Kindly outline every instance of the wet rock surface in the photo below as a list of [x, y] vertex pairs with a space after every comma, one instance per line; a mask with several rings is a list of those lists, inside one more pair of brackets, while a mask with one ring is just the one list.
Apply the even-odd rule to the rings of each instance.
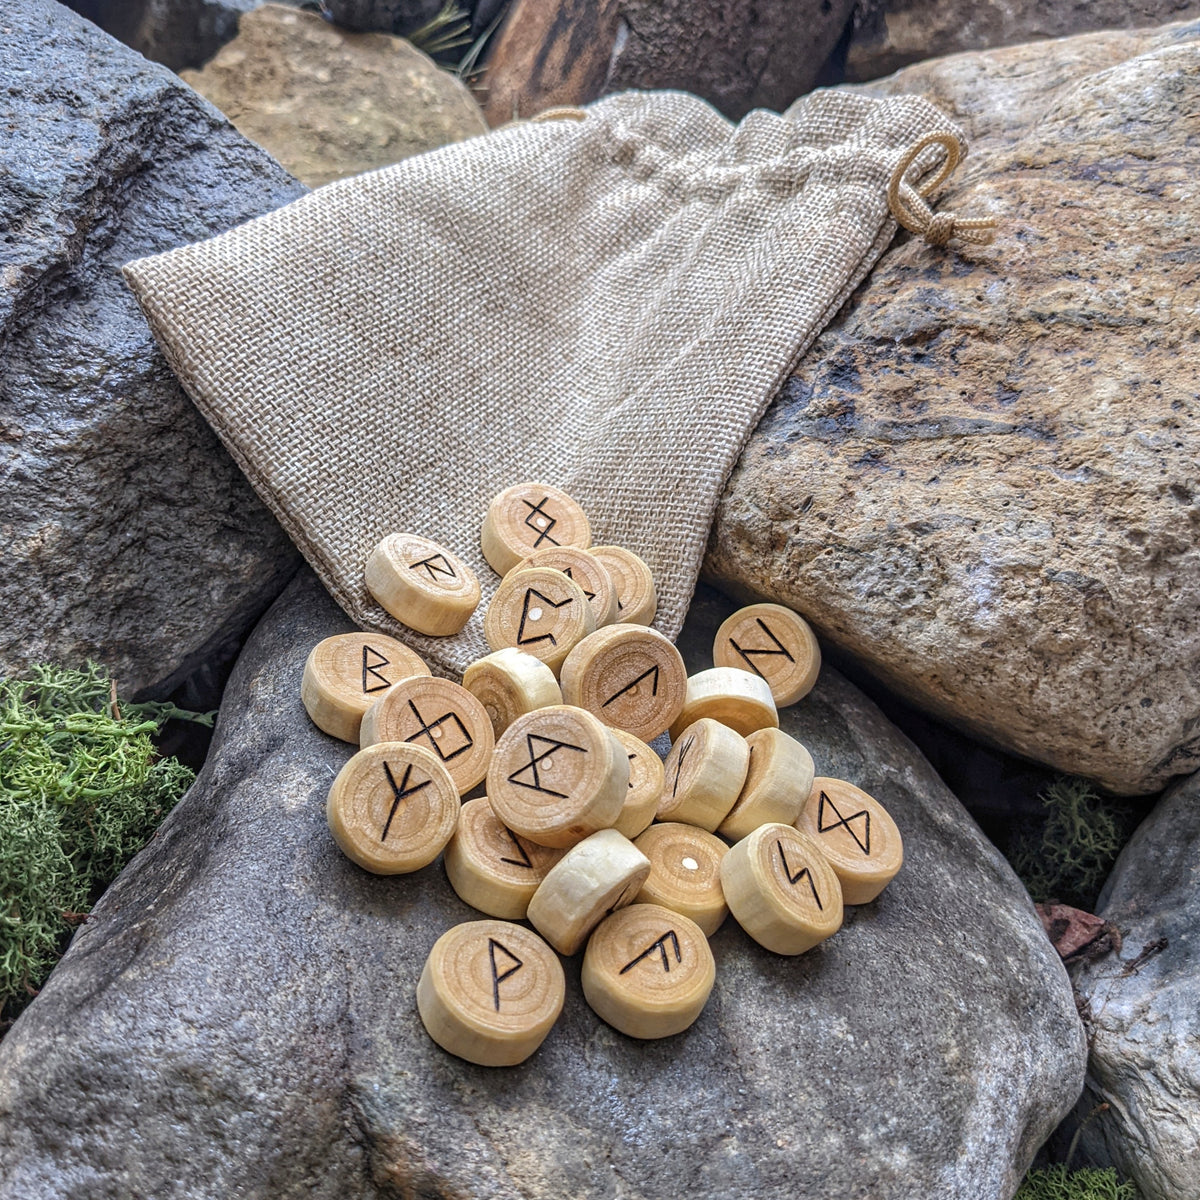
[[[0, 1045], [0, 1197], [180, 1197], [569, 1196], [624, 1197], [837, 1195], [1007, 1197], [1082, 1083], [1084, 1043], [1065, 973], [1017, 879], [922, 759], [863, 696], [830, 670], [783, 723], [811, 749], [819, 770], [858, 782], [887, 804], [905, 836], [905, 868], [876, 902], [853, 910], [837, 936], [801, 958], [780, 958], [757, 947], [729, 920], [713, 939], [718, 983], [706, 1010], [689, 1032], [658, 1042], [633, 1042], [602, 1023], [581, 998], [578, 956], [566, 962], [568, 1000], [561, 1020], [532, 1060], [508, 1071], [474, 1067], [444, 1054], [426, 1036], [415, 1013], [415, 985], [429, 947], [449, 926], [476, 916], [453, 895], [439, 863], [407, 878], [370, 877], [339, 854], [325, 826], [324, 796], [351, 749], [311, 727], [298, 698], [303, 663], [312, 644], [348, 625], [307, 570], [294, 581], [251, 639], [228, 690], [213, 752], [197, 784], [97, 908], [43, 991]], [[682, 643], [692, 671], [710, 664], [712, 634], [728, 606], [709, 595], [697, 602]]]
[[220, 108], [244, 135], [269, 151], [290, 173], [310, 187], [391, 164], [422, 151], [487, 132], [482, 113], [464, 84], [403, 39], [380, 33], [348, 33], [313, 15], [270, 3], [243, 17], [238, 35], [202, 71], [185, 71], [182, 78]]
[[219, 232], [297, 197], [304, 189], [168, 71], [149, 63], [58, 4], [33, 0], [6, 13], [0, 48], [0, 106], [6, 166], [0, 179], [0, 469], [0, 521], [5, 569], [0, 578], [0, 671], [47, 659], [74, 665], [93, 657], [111, 669], [125, 696], [148, 688], [163, 693], [242, 635], [296, 569], [298, 554], [177, 384], [118, 270], [127, 261]]
[[1200, 765], [1200, 499], [1195, 484], [1197, 396], [1189, 346], [1200, 336], [1198, 313], [1180, 300], [1200, 283], [1199, 150], [1191, 134], [1200, 111], [1200, 23], [1147, 32], [1097, 35], [923, 63], [866, 89], [873, 94], [923, 92], [966, 126], [974, 148], [940, 207], [1000, 220], [995, 246], [954, 252], [902, 236], [817, 341], [752, 438], [721, 503], [706, 564], [709, 576], [741, 594], [770, 596], [799, 609], [826, 635], [902, 695], [987, 742], [1126, 794], [1150, 793]]

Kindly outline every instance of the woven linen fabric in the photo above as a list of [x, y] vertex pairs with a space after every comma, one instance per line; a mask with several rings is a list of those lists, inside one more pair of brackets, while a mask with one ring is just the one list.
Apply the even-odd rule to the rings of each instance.
[[[584, 506], [597, 544], [617, 542], [644, 557], [654, 574], [660, 599], [656, 626], [674, 639], [690, 603], [717, 500], [745, 440], [786, 375], [878, 257], [896, 230], [885, 198], [890, 175], [908, 146], [933, 131], [963, 137], [939, 110], [917, 96], [879, 100], [834, 90], [815, 92], [781, 116], [760, 109], [734, 127], [705, 103], [682, 92], [623, 93], [594, 103], [582, 119], [524, 122], [331, 185], [216, 238], [131, 263], [124, 270], [169, 361], [192, 398], [342, 607], [360, 626], [402, 638], [442, 671], [459, 672], [487, 651], [481, 618], [499, 579], [482, 558], [478, 535], [490, 498], [509, 485], [529, 479], [561, 486]], [[479, 574], [484, 599], [461, 635], [425, 638], [394, 621], [366, 592], [362, 571], [372, 547], [394, 530], [433, 537], [467, 560]], [[913, 165], [908, 182], [918, 183], [936, 163], [936, 154]]]

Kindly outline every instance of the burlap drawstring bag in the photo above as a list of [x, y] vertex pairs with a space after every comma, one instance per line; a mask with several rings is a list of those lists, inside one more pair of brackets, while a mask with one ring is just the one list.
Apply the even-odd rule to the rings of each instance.
[[[928, 136], [906, 171], [905, 197], [963, 145], [961, 132], [920, 97], [877, 99], [823, 90], [794, 105], [787, 117], [756, 110], [735, 128], [700, 99], [681, 93], [626, 93], [597, 102], [579, 119], [525, 122], [329, 186], [216, 238], [132, 263], [124, 270], [168, 359], [188, 392], [342, 607], [362, 627], [400, 636], [442, 670], [458, 672], [487, 651], [481, 617], [499, 579], [480, 555], [479, 531], [490, 497], [513, 483], [533, 479], [562, 487], [585, 506], [597, 541], [625, 545], [647, 560], [659, 588], [658, 628], [677, 635], [694, 587], [717, 499], [743, 445], [775, 390], [894, 236], [887, 195], [894, 168]], [[391, 531], [414, 531], [445, 544], [473, 565], [483, 586], [483, 602], [461, 635], [442, 639], [419, 636], [388, 617], [364, 589], [363, 567], [374, 544]]]

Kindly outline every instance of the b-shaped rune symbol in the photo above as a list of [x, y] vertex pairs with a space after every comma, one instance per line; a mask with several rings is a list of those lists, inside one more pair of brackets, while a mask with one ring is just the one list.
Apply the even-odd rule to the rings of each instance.
[[410, 564], [410, 569], [417, 570], [424, 568], [429, 578], [435, 582], [439, 582], [438, 577], [443, 576], [452, 579], [458, 578], [454, 568], [444, 554], [439, 553], [427, 558]]
[[[413, 700], [409, 699], [407, 703], [413, 715], [420, 724], [418, 731], [404, 740], [411, 743], [425, 736], [429, 745], [443, 762], [448, 762], [469, 750], [473, 745], [473, 739], [458, 714], [452, 710], [445, 713], [431, 722], [427, 722], [420, 712]], [[443, 731], [447, 726], [451, 722], [457, 730], [463, 742], [458, 748], [447, 753], [442, 743], [450, 740], [443, 736]]]
[[[586, 754], [587, 748], [538, 735], [526, 734], [528, 762], [508, 776], [508, 781], [518, 786], [550, 796], [565, 799], [567, 794], [555, 791], [542, 785], [539, 768], [543, 762], [557, 752], [570, 750]], [[546, 747], [539, 752], [538, 745]]]
[[773, 644], [775, 648], [763, 647], [744, 647], [731, 637], [730, 643], [747, 665], [748, 669], [762, 677], [762, 673], [752, 660], [752, 656], [762, 657], [783, 656], [790, 662], [795, 662], [794, 657], [779, 640], [762, 618], [757, 618], [756, 622]]
[[683, 745], [677, 760], [677, 766], [672, 791], [672, 798], [676, 797], [681, 773], [684, 762], [694, 743], [694, 739], [689, 737]]
[[508, 830], [506, 830], [511, 841], [516, 849], [516, 853], [520, 855], [519, 859], [504, 857], [499, 858], [501, 862], [529, 869], [533, 869], [533, 865], [525, 848], [515, 834]]
[[[825, 833], [841, 827], [845, 828], [865, 855], [870, 855], [870, 810], [864, 809], [847, 817], [840, 812], [831, 798], [822, 790], [819, 798], [818, 821], [818, 832]], [[861, 839], [850, 823], [859, 819], [863, 819], [864, 835]], [[824, 823], [826, 806], [830, 808], [837, 819], [828, 824]]]
[[524, 523], [539, 535], [534, 544], [534, 549], [540, 547], [543, 541], [547, 541], [551, 544], [557, 546], [562, 545], [556, 539], [551, 536], [551, 531], [557, 523], [556, 519], [546, 512], [543, 507], [548, 500], [548, 496], [543, 496], [536, 506], [526, 499], [521, 501], [531, 510], [525, 517]]
[[669, 930], [628, 963], [620, 970], [619, 974], [624, 974], [629, 971], [640, 962], [646, 959], [657, 951], [661, 956], [661, 962], [664, 972], [671, 972], [670, 959], [667, 952], [667, 944], [670, 943], [674, 951], [676, 964], [682, 963], [681, 949], [675, 930]]
[[427, 779], [423, 782], [412, 787], [408, 786], [413, 768], [412, 764], [407, 764], [401, 782], [397, 785], [389, 764], [385, 761], [383, 765], [385, 774], [393, 793], [394, 798], [381, 835], [381, 842], [386, 842], [391, 823], [403, 800], [428, 786], [432, 780]]
[[[382, 654], [364, 643], [362, 650], [362, 689], [364, 693], [370, 693], [388, 688], [392, 685], [377, 669], [390, 664], [390, 660]], [[368, 662], [368, 655], [374, 656], [373, 661]], [[374, 681], [369, 687], [369, 681]]]
[[532, 599], [535, 597], [552, 609], [559, 609], [572, 602], [573, 598], [569, 596], [557, 604], [535, 589], [527, 589], [523, 603], [522, 614], [517, 637], [517, 645], [529, 645], [542, 641], [549, 640], [552, 645], [557, 645], [557, 640], [551, 632], [527, 638], [525, 636], [525, 629], [529, 617]]
[[[500, 996], [499, 991], [500, 985], [523, 967], [523, 961], [495, 939], [488, 937], [488, 948], [493, 986], [493, 998], [496, 1011], [500, 1012]], [[507, 957], [514, 965], [501, 972], [498, 967], [496, 956], [497, 950]]]
[[791, 871], [782, 842], [778, 838], [776, 843], [785, 874], [790, 884], [794, 886], [803, 879], [807, 877], [808, 882], [812, 895], [820, 910], [823, 911], [823, 904], [815, 886], [814, 880], [810, 870], [806, 865], [793, 875]]
[[657, 696], [660, 669], [658, 665], [654, 665], [624, 686], [602, 703], [602, 708], [607, 706], [639, 685], [642, 681], [652, 677], [652, 687], [651, 696]]

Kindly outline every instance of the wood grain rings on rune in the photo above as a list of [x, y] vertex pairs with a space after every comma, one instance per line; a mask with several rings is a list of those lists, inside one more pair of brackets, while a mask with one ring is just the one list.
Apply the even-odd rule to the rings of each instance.
[[797, 829], [813, 838], [828, 859], [840, 882], [845, 904], [855, 905], [868, 903], [875, 898], [899, 871], [903, 862], [903, 844], [900, 832], [893, 819], [881, 803], [860, 788], [846, 781], [825, 777], [816, 777], [804, 808], [795, 823]]
[[672, 741], [684, 729], [698, 719], [710, 718], [720, 721], [744, 736], [760, 728], [778, 727], [778, 712], [768, 684], [762, 677], [736, 668], [716, 667], [690, 676], [687, 681], [686, 699], [682, 710], [671, 728]]
[[458, 823], [460, 804], [458, 790], [445, 767], [432, 752], [405, 742], [380, 742], [356, 753], [337, 775], [328, 793], [326, 810], [329, 827], [340, 849], [359, 866], [376, 874], [397, 874], [415, 871], [431, 863], [451, 839]]
[[628, 794], [629, 760], [623, 746], [601, 722], [582, 709], [564, 705], [541, 709], [518, 718], [498, 741], [487, 774], [487, 794], [498, 819], [509, 829], [540, 844], [567, 849], [594, 832], [610, 827], [618, 819]]
[[635, 902], [657, 904], [684, 915], [696, 923], [708, 937], [716, 932], [728, 914], [720, 877], [720, 865], [729, 848], [719, 837], [696, 826], [673, 822], [652, 824], [634, 842], [651, 862], [651, 871]]
[[509, 573], [499, 584], [484, 618], [484, 635], [492, 652], [511, 646], [539, 658], [556, 673], [572, 649], [584, 638], [595, 630], [594, 617], [580, 586], [560, 572], [546, 568], [533, 568], [525, 571]]
[[582, 966], [582, 988], [589, 1005], [603, 1020], [628, 1036], [645, 1039], [669, 1037], [690, 1027], [702, 1012], [715, 983], [715, 962], [703, 931], [684, 915], [654, 904], [638, 904], [623, 909], [607, 918], [591, 936]]
[[710, 718], [702, 718], [686, 728], [675, 742], [665, 762], [663, 789], [657, 812], [657, 819], [665, 822], [682, 822], [694, 825], [713, 833], [732, 808], [744, 784], [749, 764], [749, 748], [746, 739], [728, 726]]
[[561, 1012], [565, 997], [565, 976], [557, 956], [538, 935], [519, 925], [495, 919], [458, 924], [441, 936], [433, 946], [417, 986], [418, 1013], [430, 1037], [447, 1052], [482, 1066], [510, 1066], [524, 1061], [542, 1044]]
[[481, 547], [485, 558], [498, 574], [504, 575], [524, 559], [541, 549], [567, 546], [586, 549], [591, 545], [591, 534], [588, 519], [580, 505], [560, 489], [546, 484], [527, 482], [504, 489], [490, 503], [481, 532]]
[[430, 668], [416, 653], [396, 640], [383, 635], [354, 632], [327, 637], [312, 649], [305, 664], [301, 687], [302, 702], [314, 723], [328, 735], [358, 745], [363, 715], [399, 679], [418, 675], [430, 676]]
[[721, 863], [722, 888], [730, 911], [747, 933], [767, 949], [782, 955], [801, 954], [840, 929], [843, 917], [843, 899], [838, 877], [814, 840], [792, 826], [777, 823], [762, 826], [731, 848]]
[[414, 534], [394, 533], [384, 538], [370, 554], [365, 569], [365, 583], [372, 596], [388, 613], [407, 626], [427, 635], [446, 636], [460, 632], [478, 605], [481, 597], [480, 583], [471, 568], [450, 550], [431, 540]]
[[589, 551], [569, 546], [557, 547], [546, 547], [521, 561], [513, 570], [518, 571], [542, 567], [560, 571], [580, 585], [592, 610], [597, 628], [611, 624], [617, 619], [617, 592], [610, 573]]
[[715, 666], [739, 668], [759, 675], [769, 684], [777, 708], [795, 703], [810, 691], [817, 680], [821, 663], [820, 648], [812, 629], [802, 617], [780, 604], [761, 603], [742, 608], [727, 618], [719, 628], [714, 640], [713, 659]]
[[433, 677], [419, 677], [403, 680], [387, 692], [364, 716], [360, 736], [363, 747], [382, 741], [402, 741], [420, 745], [433, 752], [446, 767], [461, 793], [465, 793], [482, 781], [487, 771], [495, 743], [491, 722], [485, 709], [469, 691], [449, 680]]

